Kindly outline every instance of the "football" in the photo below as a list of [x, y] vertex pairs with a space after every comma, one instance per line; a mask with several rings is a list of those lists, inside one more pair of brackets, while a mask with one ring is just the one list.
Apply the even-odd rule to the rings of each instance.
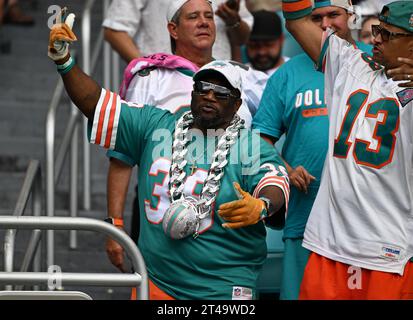
[[173, 239], [182, 239], [190, 235], [192, 235], [196, 232], [197, 226], [199, 226], [199, 219], [196, 206], [196, 199], [187, 198], [182, 200], [179, 200], [171, 204], [170, 208], [165, 213], [162, 224], [164, 232], [168, 236]]

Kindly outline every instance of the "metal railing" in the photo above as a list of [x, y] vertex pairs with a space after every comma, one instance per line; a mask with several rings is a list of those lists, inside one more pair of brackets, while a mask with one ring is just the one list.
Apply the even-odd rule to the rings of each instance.
[[[110, 237], [117, 242], [124, 248], [125, 252], [131, 261], [133, 269], [138, 271], [130, 274], [92, 273], [59, 273], [57, 278], [61, 281], [61, 285], [102, 286], [136, 286], [139, 299], [147, 300], [149, 291], [148, 286], [148, 279], [145, 262], [141, 254], [133, 240], [123, 231], [114, 226], [102, 221], [90, 218], [46, 217], [26, 217], [0, 216], [0, 228], [5, 229], [34, 229], [47, 230], [51, 229], [56, 230], [80, 230], [100, 232]], [[48, 285], [52, 277], [56, 278], [56, 273], [51, 274], [47, 272], [0, 272], [0, 284], [16, 284], [23, 285], [44, 284]]]
[[[90, 75], [92, 74], [90, 57], [91, 45], [91, 10], [94, 4], [95, 0], [87, 0], [85, 7], [82, 14], [81, 29], [82, 43], [82, 52], [83, 70], [86, 74]], [[91, 193], [90, 186], [91, 182], [90, 165], [90, 149], [89, 142], [84, 137], [83, 142], [83, 191], [84, 195], [83, 200], [83, 206], [85, 210], [90, 210], [91, 206]], [[86, 138], [87, 131], [87, 120], [85, 117], [83, 120], [83, 128], [84, 136]]]
[[0, 291], [0, 300], [93, 300], [91, 297], [83, 292], [75, 291]]
[[[78, 188], [77, 183], [79, 168], [78, 169], [79, 135], [79, 121], [83, 118], [83, 132], [86, 132], [87, 123], [86, 118], [81, 117], [80, 113], [75, 106], [71, 103], [71, 114], [67, 124], [63, 138], [55, 159], [55, 139], [56, 115], [64, 89], [63, 80], [59, 77], [48, 111], [45, 127], [46, 137], [46, 214], [50, 217], [54, 216], [55, 208], [55, 187], [59, 181], [63, 166], [70, 145], [70, 185], [69, 192], [70, 204], [69, 209], [71, 217], [77, 217], [78, 213]], [[90, 58], [91, 10], [95, 0], [88, 0], [82, 14], [82, 45], [83, 67], [84, 71], [88, 74], [93, 74], [103, 42], [103, 32], [101, 29], [93, 51], [92, 57]], [[84, 133], [83, 154], [83, 174], [84, 189], [83, 208], [90, 211], [91, 205], [90, 178], [90, 149], [86, 137], [86, 133]], [[54, 234], [53, 230], [47, 230], [47, 265], [54, 265]], [[74, 250], [77, 246], [76, 230], [70, 230], [70, 248]], [[75, 55], [73, 49], [71, 54]]]
[[[42, 186], [40, 165], [38, 160], [31, 160], [28, 167], [26, 174], [13, 214], [15, 218], [23, 217], [31, 194], [32, 198], [32, 213], [35, 217], [39, 217], [41, 215], [42, 207], [41, 194]], [[41, 249], [39, 245], [41, 242], [41, 230], [33, 230], [23, 261], [20, 271], [23, 272], [27, 271], [31, 263], [33, 263], [33, 271], [40, 271], [41, 267], [41, 263], [40, 259]], [[4, 241], [4, 268], [6, 272], [12, 272], [14, 267], [14, 253], [16, 230], [14, 229], [10, 229], [6, 231]], [[7, 286], [5, 290], [12, 290], [12, 286]]]

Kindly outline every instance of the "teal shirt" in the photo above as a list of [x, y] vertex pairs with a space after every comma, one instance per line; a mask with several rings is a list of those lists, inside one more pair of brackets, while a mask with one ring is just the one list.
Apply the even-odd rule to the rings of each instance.
[[[293, 58], [279, 68], [270, 78], [264, 91], [259, 108], [253, 120], [252, 128], [260, 130], [261, 133], [279, 139], [284, 132], [286, 137], [282, 150], [282, 157], [294, 168], [301, 165], [317, 179], [309, 185], [307, 195], [291, 185], [290, 198], [286, 222], [284, 229], [284, 238], [302, 238], [311, 209], [319, 188], [322, 170], [328, 147], [328, 119], [327, 110], [324, 99], [324, 74], [315, 70], [315, 64], [305, 53]], [[360, 49], [371, 52], [371, 47], [366, 45], [357, 43]]]
[[[138, 175], [141, 230], [138, 244], [146, 263], [149, 277], [157, 286], [168, 294], [178, 299], [231, 299], [235, 288], [242, 287], [250, 289], [254, 298], [256, 281], [267, 254], [266, 240], [266, 231], [263, 222], [241, 229], [226, 229], [221, 226], [224, 221], [217, 215], [217, 210], [221, 204], [238, 199], [233, 188], [233, 182], [238, 182], [242, 188], [252, 194], [259, 181], [270, 170], [262, 164], [275, 166], [279, 170], [278, 177], [283, 177], [282, 171], [285, 170], [274, 148], [249, 130], [242, 130], [239, 139], [231, 148], [228, 165], [225, 167], [220, 189], [213, 208], [211, 219], [202, 227], [199, 237], [195, 239], [191, 237], [179, 240], [173, 240], [166, 236], [162, 227], [162, 217], [170, 203], [168, 193], [168, 178], [171, 157], [172, 137], [178, 115], [150, 106], [138, 108], [122, 104], [116, 138], [115, 151], [121, 153], [139, 165]], [[209, 168], [215, 147], [214, 143], [215, 137], [207, 137], [200, 134], [194, 136], [188, 147], [187, 159], [189, 163], [185, 166], [186, 178], [184, 193], [196, 196], [200, 193]], [[196, 158], [198, 168], [192, 176], [190, 163]], [[204, 157], [200, 151], [207, 147], [210, 151]]]

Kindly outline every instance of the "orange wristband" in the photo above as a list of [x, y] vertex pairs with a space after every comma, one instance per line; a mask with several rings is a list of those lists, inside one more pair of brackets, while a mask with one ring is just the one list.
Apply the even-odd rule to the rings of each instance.
[[103, 220], [115, 226], [119, 227], [123, 227], [124, 225], [123, 219], [119, 218], [114, 218], [110, 217]]

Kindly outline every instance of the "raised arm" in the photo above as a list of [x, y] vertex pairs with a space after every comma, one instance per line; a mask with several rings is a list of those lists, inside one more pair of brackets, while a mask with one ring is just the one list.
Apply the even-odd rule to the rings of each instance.
[[286, 20], [286, 28], [294, 37], [314, 62], [318, 62], [321, 52], [323, 31], [311, 21], [310, 15], [312, 10], [312, 4], [311, 0], [283, 0], [282, 3], [283, 13]]
[[230, 40], [231, 44], [238, 46], [245, 44], [248, 40], [250, 32], [250, 28], [248, 24], [244, 21], [240, 15], [240, 0], [233, 0], [235, 1], [226, 2], [219, 5], [216, 14], [223, 19], [226, 25], [227, 29], [227, 33]]
[[104, 37], [107, 42], [109, 42], [112, 48], [113, 49], [118, 52], [118, 53], [126, 63], [132, 62], [132, 60], [141, 56], [141, 54], [133, 39], [129, 35], [126, 31], [120, 31], [114, 30], [110, 28], [104, 27]]
[[[75, 64], [71, 70], [62, 76], [65, 88], [70, 98], [73, 102], [79, 109], [88, 119], [92, 120], [94, 115], [96, 106], [100, 97], [101, 92], [102, 88], [90, 77], [86, 74]], [[70, 55], [69, 55], [66, 60], [70, 60]], [[55, 63], [59, 66], [59, 61]], [[62, 59], [62, 63], [66, 62]]]
[[75, 15], [70, 13], [66, 18], [64, 8], [56, 24], [51, 28], [49, 39], [48, 56], [56, 63], [58, 71], [61, 75], [67, 92], [71, 99], [84, 115], [90, 119], [93, 119], [95, 108], [98, 102], [101, 92], [101, 87], [90, 77], [83, 72], [76, 64], [74, 60], [70, 55], [69, 50], [69, 44], [72, 42], [78, 40], [72, 31]]

